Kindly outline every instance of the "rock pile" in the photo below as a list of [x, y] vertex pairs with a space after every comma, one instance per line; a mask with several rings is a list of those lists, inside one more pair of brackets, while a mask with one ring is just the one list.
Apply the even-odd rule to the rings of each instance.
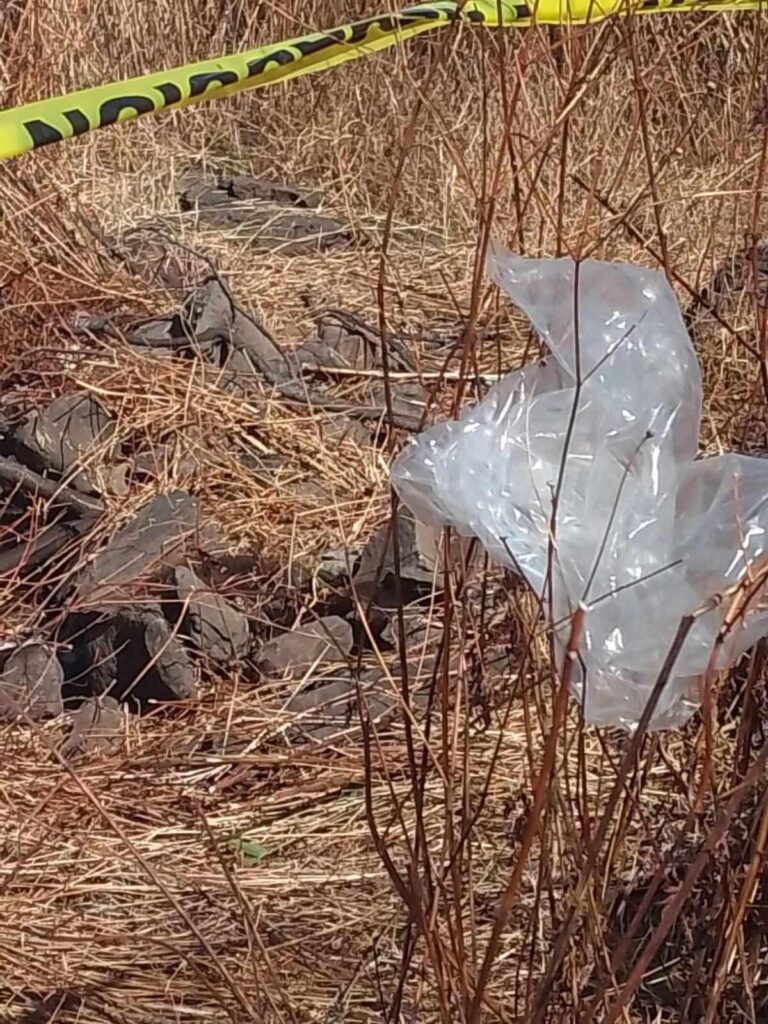
[[[261, 552], [233, 555], [222, 546], [195, 493], [196, 461], [176, 467], [187, 486], [164, 491], [158, 469], [175, 457], [170, 442], [150, 450], [125, 448], [114, 416], [100, 396], [80, 388], [24, 409], [0, 403], [0, 581], [25, 579], [42, 598], [39, 636], [0, 635], [0, 719], [31, 723], [67, 715], [70, 733], [62, 749], [68, 756], [115, 750], [123, 730], [123, 715], [196, 699], [215, 674], [236, 671], [253, 686], [266, 679], [285, 684], [276, 705], [295, 714], [292, 740], [325, 739], [357, 722], [362, 704], [371, 719], [384, 722], [398, 702], [396, 673], [369, 666], [372, 643], [391, 649], [391, 610], [429, 594], [443, 575], [434, 537], [401, 514], [399, 530], [401, 577], [395, 580], [390, 527], [377, 531], [361, 550], [322, 551], [291, 580]], [[416, 380], [416, 367], [407, 338], [388, 338], [391, 368], [412, 381], [394, 383], [388, 412], [380, 374], [382, 342], [376, 329], [338, 308], [317, 312], [315, 337], [294, 349], [284, 349], [239, 302], [215, 272], [165, 315], [148, 318], [77, 316], [71, 324], [72, 340], [80, 345], [131, 346], [166, 360], [200, 360], [216, 368], [215, 386], [256, 404], [267, 391], [283, 401], [330, 413], [321, 428], [326, 442], [374, 443], [383, 423], [419, 430], [427, 410], [427, 392]], [[349, 229], [321, 213], [318, 197], [290, 188], [234, 177], [189, 185], [181, 195], [181, 210], [211, 223], [225, 223], [257, 232], [261, 244], [276, 231], [281, 245], [321, 247], [350, 241]], [[225, 585], [234, 578], [248, 579], [253, 590], [273, 582], [257, 611]], [[130, 497], [153, 480], [159, 481], [155, 495], [136, 506]], [[353, 399], [339, 396], [338, 382], [358, 372]], [[253, 470], [267, 475], [284, 468], [259, 455]], [[293, 489], [297, 501], [321, 484], [299, 479]]]

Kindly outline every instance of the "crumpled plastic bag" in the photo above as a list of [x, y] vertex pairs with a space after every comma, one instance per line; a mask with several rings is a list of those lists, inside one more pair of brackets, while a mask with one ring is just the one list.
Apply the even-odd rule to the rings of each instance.
[[[696, 460], [701, 406], [701, 371], [674, 294], [662, 274], [627, 264], [588, 261], [525, 259], [496, 249], [488, 260], [491, 277], [529, 317], [550, 352], [549, 357], [508, 375], [458, 419], [425, 429], [394, 461], [390, 478], [402, 501], [424, 522], [478, 538], [493, 558], [523, 575], [542, 600], [547, 620], [553, 625], [560, 668], [576, 607], [587, 608], [572, 684], [588, 723], [634, 728], [639, 721], [683, 617], [704, 608], [687, 637], [650, 721], [651, 730], [681, 725], [699, 705], [702, 679], [730, 602], [726, 594], [765, 552], [768, 520], [768, 460], [731, 454]], [[717, 668], [727, 667], [768, 631], [768, 604], [756, 600], [719, 649]], [[551, 603], [545, 582], [551, 561]]]

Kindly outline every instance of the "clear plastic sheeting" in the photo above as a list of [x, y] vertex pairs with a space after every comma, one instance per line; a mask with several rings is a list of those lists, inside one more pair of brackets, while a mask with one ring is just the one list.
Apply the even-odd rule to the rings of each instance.
[[[675, 296], [662, 274], [630, 265], [592, 261], [526, 259], [496, 250], [489, 259], [491, 276], [532, 321], [551, 355], [507, 376], [456, 421], [444, 422], [423, 432], [397, 457], [390, 476], [398, 495], [420, 520], [478, 538], [493, 558], [523, 575], [541, 598], [562, 660], [576, 607], [587, 608], [573, 684], [588, 722], [634, 727], [641, 716], [684, 616], [703, 608], [683, 646], [651, 720], [651, 729], [680, 726], [699, 705], [702, 679], [731, 601], [717, 598], [734, 586], [766, 551], [768, 460], [730, 454], [696, 460], [701, 406], [701, 375]], [[768, 605], [755, 600], [719, 650], [717, 668], [729, 665], [768, 631]]]

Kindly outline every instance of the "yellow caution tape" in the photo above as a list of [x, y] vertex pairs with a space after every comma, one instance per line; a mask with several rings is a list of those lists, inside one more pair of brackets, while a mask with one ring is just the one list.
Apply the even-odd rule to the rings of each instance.
[[441, 0], [366, 19], [238, 54], [205, 61], [120, 82], [97, 86], [64, 96], [0, 111], [0, 159], [17, 156], [31, 150], [115, 123], [164, 110], [174, 109], [324, 70], [392, 46], [432, 29], [455, 22], [494, 27], [528, 27], [534, 24], [563, 25], [591, 24], [617, 15], [671, 12], [730, 12], [762, 9], [767, 0], [533, 0], [532, 5], [512, 0], [469, 0], [465, 3]]

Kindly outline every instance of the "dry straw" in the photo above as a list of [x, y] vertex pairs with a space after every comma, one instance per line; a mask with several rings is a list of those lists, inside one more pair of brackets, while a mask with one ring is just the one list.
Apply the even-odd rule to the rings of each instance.
[[[407, 687], [392, 728], [351, 727], [320, 746], [292, 742], [285, 686], [255, 686], [236, 672], [218, 675], [199, 701], [126, 722], [122, 750], [67, 767], [56, 754], [62, 726], [19, 722], [0, 730], [0, 1017], [11, 1022], [147, 1024], [151, 1022], [576, 1021], [762, 1020], [766, 1011], [763, 861], [768, 815], [760, 749], [767, 701], [762, 647], [726, 678], [713, 677], [707, 715], [684, 730], [650, 739], [582, 728], [574, 706], [563, 707], [534, 604], [518, 583], [479, 561], [452, 569], [431, 606], [436, 661], [428, 713], [411, 708]], [[0, 169], [1, 417], [76, 388], [88, 389], [117, 416], [119, 438], [177, 445], [159, 479], [108, 503], [105, 535], [161, 486], [191, 486], [234, 549], [263, 549], [276, 561], [312, 559], [328, 548], [359, 543], [388, 517], [387, 458], [404, 435], [385, 431], [379, 447], [348, 443], [342, 455], [324, 438], [321, 411], [280, 401], [267, 388], [251, 402], [225, 395], [201, 364], [151, 361], [119, 344], [97, 342], [76, 351], [67, 325], [81, 313], [149, 313], [176, 307], [179, 297], [130, 273], [101, 240], [152, 220], [181, 243], [183, 272], [192, 285], [213, 260], [235, 292], [287, 345], [309, 338], [317, 306], [339, 306], [409, 340], [439, 413], [475, 398], [478, 374], [495, 374], [536, 353], [526, 325], [485, 285], [482, 253], [492, 231], [523, 252], [627, 259], [666, 268], [687, 308], [706, 375], [705, 449], [765, 450], [765, 301], [755, 243], [763, 234], [767, 140], [764, 19], [700, 15], [684, 21], [608, 24], [582, 31], [533, 30], [519, 36], [455, 31], [294, 86], [100, 134]], [[5, 106], [99, 80], [241, 48], [367, 13], [330, 1], [278, 5], [188, 0], [172, 5], [65, 0], [52, 6], [12, 1], [0, 22], [0, 87]], [[269, 255], [177, 215], [175, 191], [189, 167], [248, 172], [319, 188], [331, 210], [374, 238], [368, 244], [318, 257]], [[3, 632], [26, 634], [43, 624], [45, 591], [12, 575], [2, 580]], [[293, 474], [266, 485], [242, 467], [243, 452], [255, 449], [285, 456]], [[293, 483], [313, 478], [326, 482], [333, 498], [297, 500]], [[257, 615], [268, 577], [240, 594]], [[428, 358], [425, 339], [444, 338], [444, 359]], [[706, 291], [721, 266], [741, 267], [715, 290]], [[362, 382], [338, 378], [338, 394], [354, 399]], [[184, 478], [182, 454], [195, 456], [201, 468]], [[380, 655], [396, 682], [396, 655]], [[436, 247], [417, 228], [444, 236]]]

